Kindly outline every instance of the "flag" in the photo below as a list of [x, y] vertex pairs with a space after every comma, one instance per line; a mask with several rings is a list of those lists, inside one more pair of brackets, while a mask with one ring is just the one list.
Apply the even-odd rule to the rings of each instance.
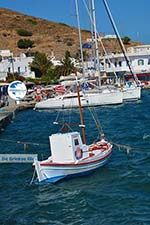
[[88, 42], [87, 42], [83, 44], [82, 47], [83, 48], [91, 49], [92, 47], [92, 43]]
[[65, 90], [65, 86], [63, 85], [57, 85], [54, 87], [54, 91], [57, 93], [59, 93], [64, 94], [66, 89]]

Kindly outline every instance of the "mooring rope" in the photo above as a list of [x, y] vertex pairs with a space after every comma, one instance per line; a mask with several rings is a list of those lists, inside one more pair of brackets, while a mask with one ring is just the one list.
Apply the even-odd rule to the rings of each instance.
[[[133, 152], [137, 151], [141, 151], [141, 147], [140, 148], [135, 146], [134, 147], [132, 146], [121, 144], [115, 143], [112, 141], [110, 141], [112, 145], [117, 147], [120, 152], [121, 149], [126, 150], [126, 151], [128, 155], [131, 151], [135, 151]], [[143, 147], [142, 149], [145, 150], [150, 150], [150, 147]]]
[[37, 143], [33, 142], [29, 142], [17, 141], [12, 140], [8, 139], [0, 139], [0, 141], [9, 142], [11, 143], [22, 144], [26, 146], [29, 145], [42, 146], [48, 146], [48, 144], [44, 143], [46, 144]]
[[[119, 151], [123, 150], [127, 150], [126, 151], [128, 155], [131, 151], [139, 151], [141, 150], [141, 146], [140, 148], [122, 144], [116, 143], [110, 140], [111, 141], [109, 141], [112, 145], [117, 147]], [[17, 144], [21, 144], [24, 145], [24, 150], [26, 150], [28, 145], [39, 146], [49, 146], [49, 144], [44, 143], [44, 144], [32, 142], [15, 141], [14, 140], [6, 139], [0, 139], [0, 141], [8, 142]], [[150, 147], [146, 147], [145, 149], [145, 147], [142, 149], [146, 150], [150, 150]]]
[[120, 152], [122, 150], [120, 149], [126, 150], [127, 154], [129, 154], [131, 150], [135, 149], [134, 148], [130, 146], [126, 145], [119, 144], [117, 143], [111, 142], [112, 145], [117, 147]]
[[34, 170], [31, 181], [30, 180], [30, 185], [32, 185], [34, 181], [36, 173], [36, 172], [35, 168]]

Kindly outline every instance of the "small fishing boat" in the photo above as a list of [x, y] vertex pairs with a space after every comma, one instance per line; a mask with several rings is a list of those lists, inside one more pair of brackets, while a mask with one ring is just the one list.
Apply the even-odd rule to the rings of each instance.
[[37, 176], [38, 181], [41, 182], [45, 181], [47, 182], [54, 183], [60, 180], [68, 177], [85, 175], [88, 174], [107, 163], [111, 155], [112, 151], [112, 145], [106, 141], [103, 135], [96, 142], [89, 145], [86, 144], [85, 129], [83, 118], [81, 103], [79, 91], [79, 85], [77, 82], [77, 91], [79, 107], [80, 117], [80, 126], [82, 130], [82, 139], [79, 132], [74, 132], [60, 133], [52, 134], [49, 138], [51, 150], [51, 155], [48, 159], [41, 161], [35, 160], [33, 165], [34, 165]]
[[71, 132], [69, 133], [64, 133], [54, 134], [50, 136], [51, 151], [52, 155], [46, 160], [42, 161], [35, 161], [34, 164], [37, 176], [39, 182], [44, 181], [51, 182], [49, 183], [54, 183], [60, 180], [68, 177], [79, 176], [88, 174], [107, 163], [108, 160], [111, 155], [112, 151], [112, 145], [103, 139], [89, 146], [83, 144], [81, 138], [80, 133], [76, 132]]

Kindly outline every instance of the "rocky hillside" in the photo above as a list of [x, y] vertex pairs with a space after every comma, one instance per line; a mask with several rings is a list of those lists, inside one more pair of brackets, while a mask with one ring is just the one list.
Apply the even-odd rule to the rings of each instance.
[[[23, 39], [29, 39], [34, 41], [34, 45], [32, 49], [29, 50], [33, 52], [38, 51], [48, 53], [46, 54], [51, 55], [52, 50], [57, 58], [61, 58], [64, 54], [66, 50], [69, 50], [72, 55], [75, 55], [78, 49], [79, 49], [78, 30], [75, 28], [62, 23], [57, 23], [34, 17], [25, 15], [23, 14], [6, 9], [0, 8], [0, 49], [10, 49], [15, 55], [19, 55], [19, 53], [23, 52], [27, 52], [28, 50], [21, 49], [17, 47], [18, 40]], [[108, 52], [113, 51], [120, 51], [119, 45], [118, 45], [117, 41], [113, 40], [104, 40], [104, 44]], [[82, 30], [82, 35], [83, 43], [88, 38], [90, 38], [90, 32]], [[31, 34], [27, 37], [18, 34], [20, 29], [24, 29]], [[139, 44], [140, 43], [132, 42], [127, 47]]]

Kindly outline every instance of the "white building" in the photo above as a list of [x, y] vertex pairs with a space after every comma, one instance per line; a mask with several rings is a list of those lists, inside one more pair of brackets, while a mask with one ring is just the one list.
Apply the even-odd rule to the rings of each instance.
[[[35, 73], [31, 71], [30, 67], [30, 63], [33, 61], [33, 57], [26, 57], [26, 55], [24, 54], [22, 54], [18, 57], [13, 57], [13, 55], [12, 53], [10, 54], [9, 50], [1, 50], [0, 52], [2, 55], [2, 59], [0, 63], [0, 80], [4, 80], [5, 82], [8, 73], [13, 73], [17, 72], [18, 73], [26, 78], [31, 77], [31, 78], [35, 78]], [[3, 55], [2, 53], [1, 51], [3, 51]], [[7, 52], [8, 54], [6, 54]]]
[[138, 53], [136, 54], [141, 53], [143, 52], [144, 53], [148, 52], [146, 53], [150, 53], [150, 45], [141, 45], [137, 46], [129, 47], [127, 50], [128, 53]]
[[61, 61], [55, 58], [55, 56], [50, 59], [50, 60], [54, 66], [61, 66], [62, 65]]
[[[150, 45], [140, 45], [142, 46], [137, 46], [131, 47], [127, 49], [127, 55], [130, 60], [131, 67], [133, 72], [137, 75], [138, 79], [144, 82], [150, 82]], [[127, 63], [123, 54], [124, 53], [118, 53], [114, 54], [113, 52], [102, 57], [100, 57], [100, 68], [101, 72], [105, 72], [108, 74], [114, 74], [114, 72], [118, 74], [126, 74], [127, 79], [128, 78], [132, 77], [130, 71], [129, 67]], [[86, 62], [86, 68], [90, 69], [94, 68], [94, 59], [91, 63], [91, 61]]]
[[[134, 72], [139, 73], [150, 72], [150, 45], [144, 45], [140, 46], [137, 46], [128, 48], [127, 51], [127, 56], [129, 57], [131, 64], [132, 67]], [[116, 71], [114, 72], [126, 71], [124, 72], [129, 72], [129, 68], [122, 52], [121, 54], [119, 53], [115, 54], [111, 53], [112, 54], [109, 54], [102, 59], [103, 61], [104, 70], [106, 70], [106, 72], [113, 72], [114, 69]]]
[[111, 35], [107, 34], [109, 35], [104, 35], [104, 36], [100, 38], [102, 39], [117, 39], [117, 36], [115, 35], [109, 34]]
[[8, 57], [12, 57], [13, 55], [12, 51], [11, 53], [10, 50], [0, 50], [0, 55], [3, 59]]
[[[117, 39], [117, 36], [112, 34], [104, 35], [100, 34], [102, 35], [98, 35], [97, 40], [99, 42], [101, 42], [102, 39]], [[92, 42], [92, 38], [88, 38], [87, 37], [86, 42], [91, 43]], [[93, 36], [93, 38], [94, 38], [94, 37]]]

